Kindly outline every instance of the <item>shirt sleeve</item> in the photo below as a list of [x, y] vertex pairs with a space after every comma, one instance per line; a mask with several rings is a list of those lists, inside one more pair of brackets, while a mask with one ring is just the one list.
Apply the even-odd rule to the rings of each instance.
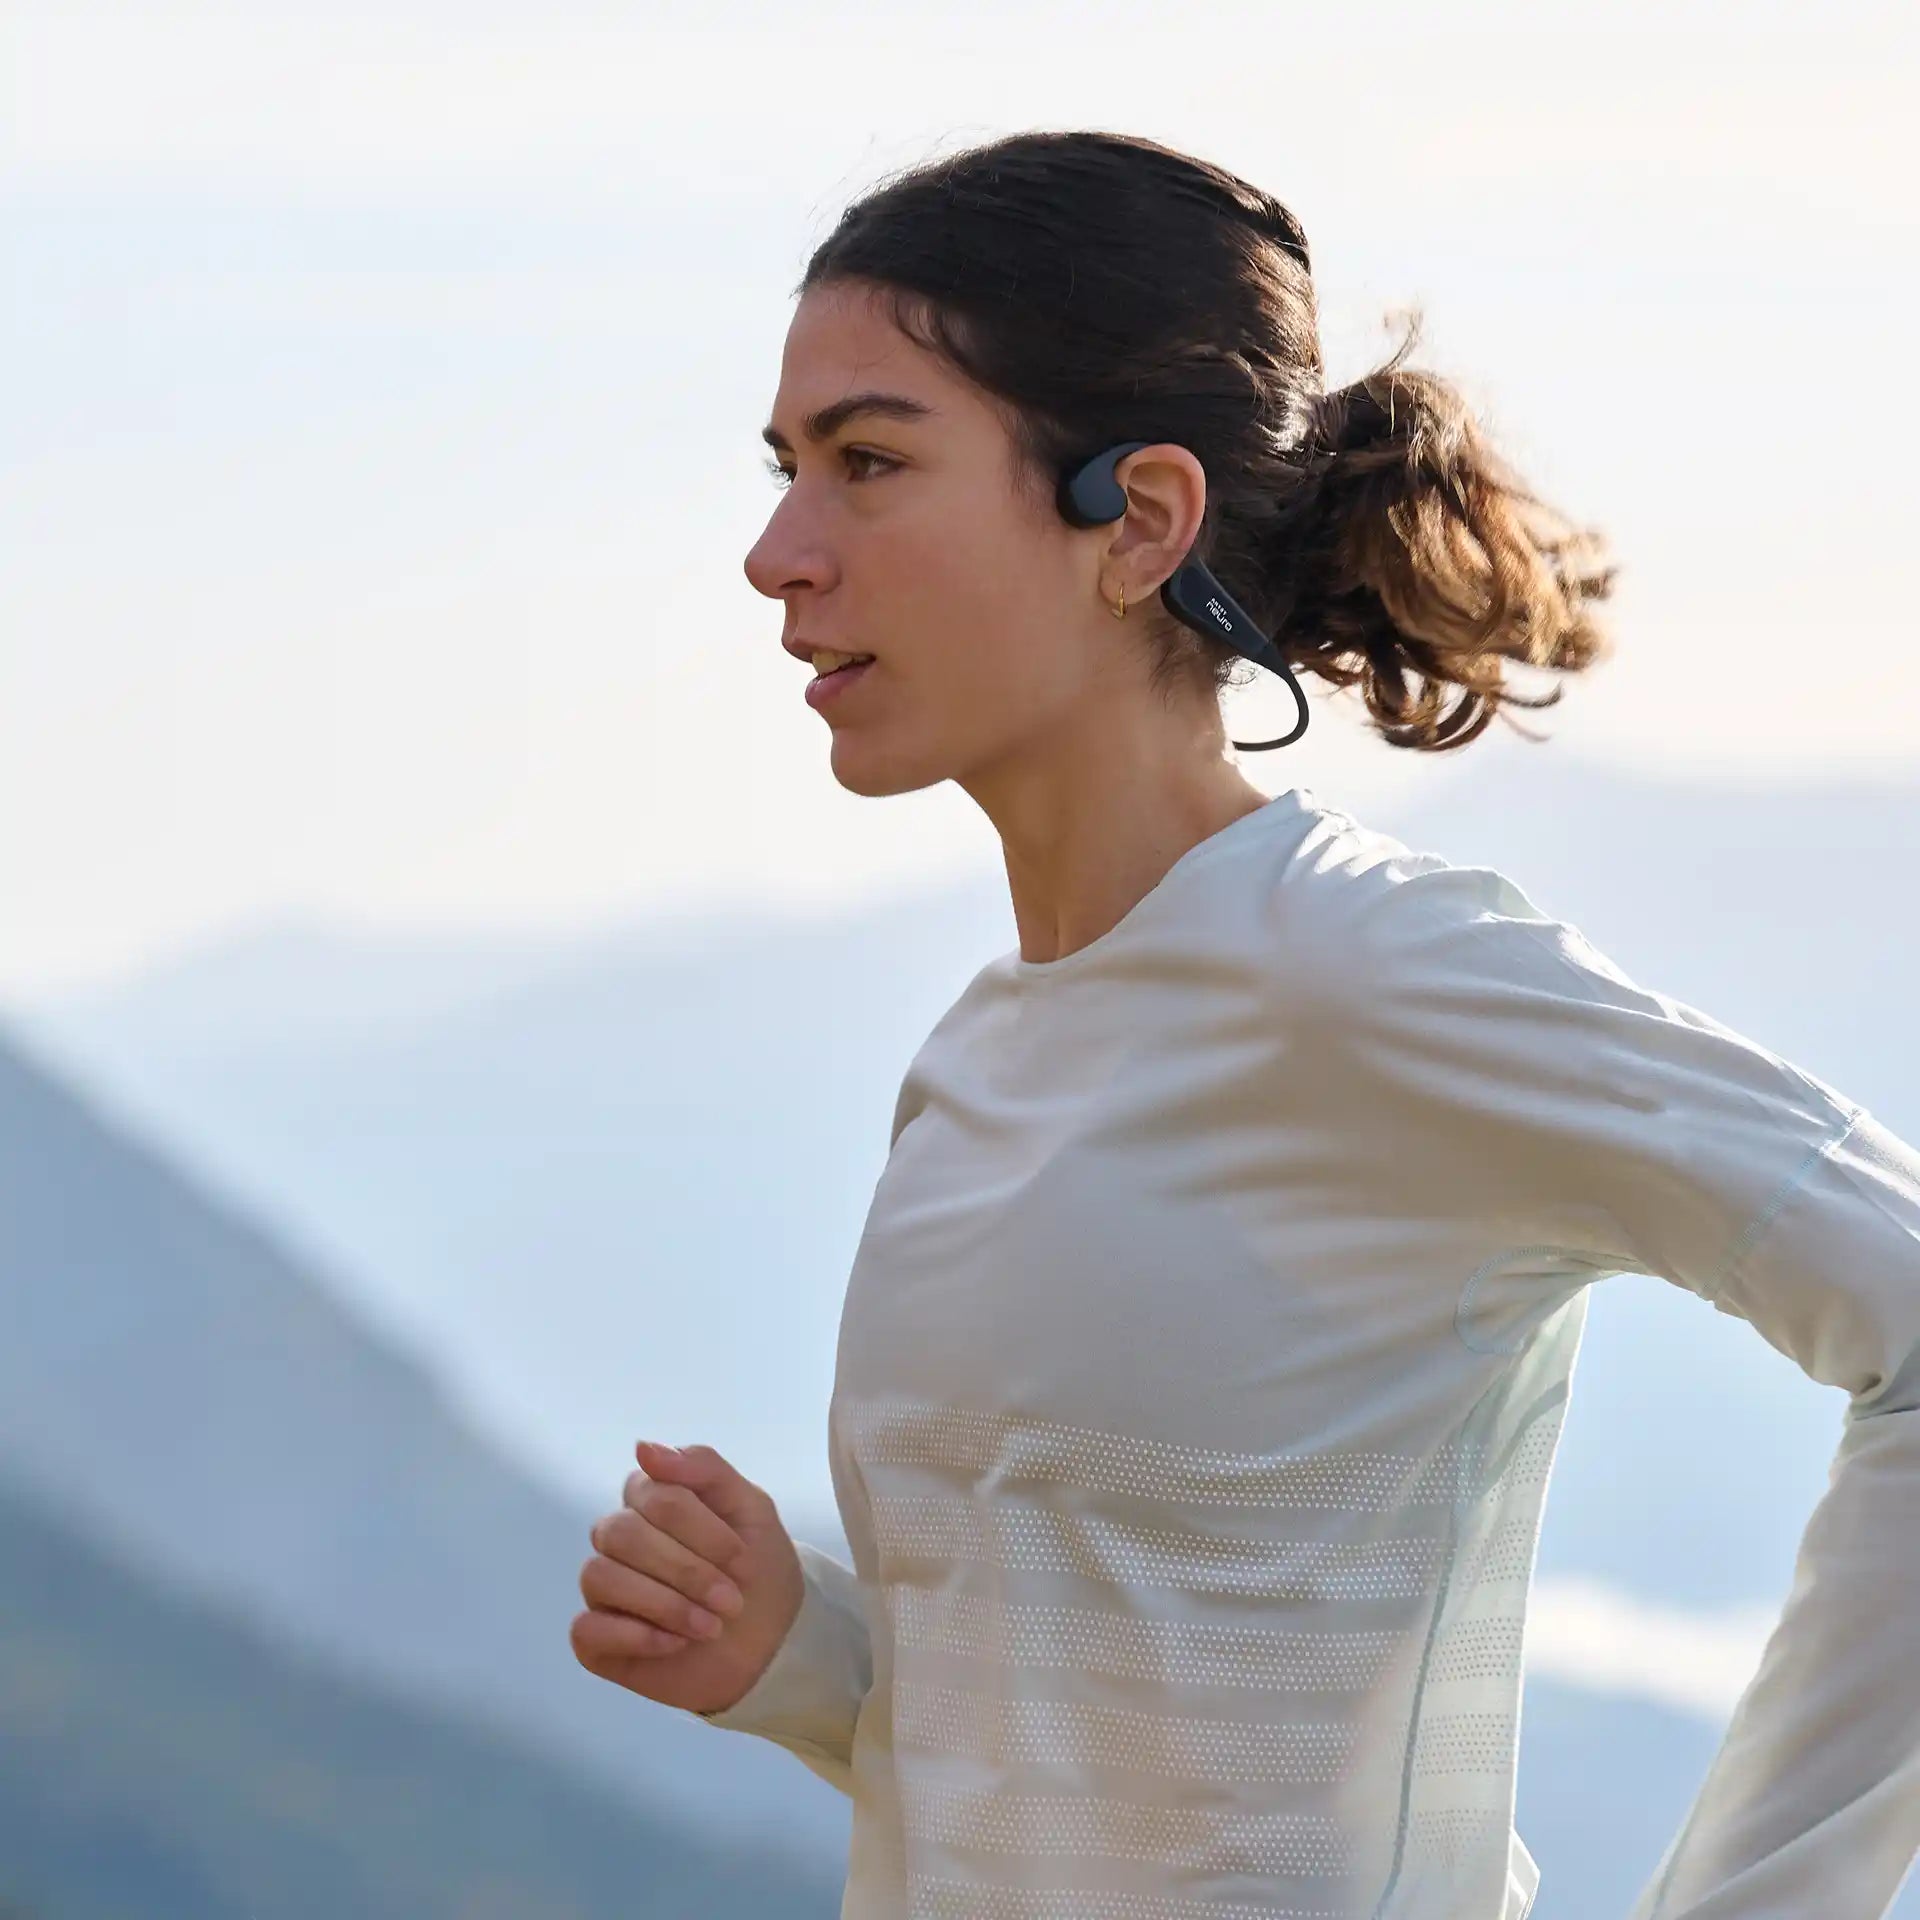
[[1633, 982], [1570, 926], [1542, 915], [1504, 875], [1415, 854], [1393, 875], [1361, 874], [1327, 981], [1317, 1092], [1366, 1131], [1371, 1177], [1411, 1185], [1423, 1205], [1486, 1208], [1499, 1230], [1592, 1250], [1597, 1268], [1662, 1276], [1743, 1319], [1814, 1379], [1848, 1395], [1827, 1486], [1802, 1536], [1788, 1599], [1688, 1814], [1628, 1920], [1878, 1920], [1920, 1851], [1920, 1155], [1857, 1102], [1696, 1009]]
[[795, 1541], [804, 1576], [803, 1604], [770, 1662], [747, 1692], [729, 1707], [696, 1715], [714, 1726], [758, 1735], [792, 1751], [806, 1766], [843, 1792], [852, 1795], [852, 1741], [860, 1706], [871, 1685], [872, 1660], [870, 1634], [855, 1571], [810, 1543]]

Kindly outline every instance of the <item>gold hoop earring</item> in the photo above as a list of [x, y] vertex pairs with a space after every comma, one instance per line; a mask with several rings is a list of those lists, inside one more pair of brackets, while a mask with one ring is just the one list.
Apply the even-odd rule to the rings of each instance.
[[1117, 607], [1110, 607], [1109, 611], [1117, 618], [1125, 618], [1125, 606], [1124, 583], [1119, 588], [1119, 603]]

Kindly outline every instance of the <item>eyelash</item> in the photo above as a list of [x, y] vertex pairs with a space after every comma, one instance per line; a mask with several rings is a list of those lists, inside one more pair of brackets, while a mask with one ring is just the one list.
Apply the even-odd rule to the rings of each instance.
[[[901, 464], [898, 460], [863, 448], [851, 447], [842, 450], [844, 458], [877, 464], [881, 472], [893, 470]], [[794, 475], [774, 459], [768, 459], [764, 464], [776, 482], [776, 486], [783, 490], [792, 483]], [[869, 479], [877, 476], [870, 468], [863, 477]]]

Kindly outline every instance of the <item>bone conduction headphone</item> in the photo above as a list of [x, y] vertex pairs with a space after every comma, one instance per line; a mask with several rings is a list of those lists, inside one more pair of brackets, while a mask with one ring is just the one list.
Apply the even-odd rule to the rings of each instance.
[[[1262, 751], [1287, 746], [1306, 732], [1310, 713], [1301, 687], [1280, 651], [1224, 589], [1206, 566], [1189, 558], [1160, 587], [1160, 598], [1176, 619], [1195, 631], [1224, 641], [1232, 650], [1286, 679], [1299, 710], [1299, 720], [1289, 733], [1271, 741], [1230, 743], [1240, 751]], [[1125, 516], [1127, 498], [1114, 469], [1122, 457], [1153, 442], [1133, 441], [1116, 445], [1067, 470], [1059, 481], [1056, 498], [1060, 513], [1072, 526], [1087, 527], [1110, 523]]]

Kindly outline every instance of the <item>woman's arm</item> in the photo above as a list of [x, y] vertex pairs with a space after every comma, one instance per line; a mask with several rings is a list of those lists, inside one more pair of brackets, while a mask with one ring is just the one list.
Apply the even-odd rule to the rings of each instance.
[[1686, 1819], [1629, 1920], [1878, 1920], [1920, 1849], [1920, 1155], [1854, 1101], [1691, 1007], [1637, 986], [1571, 927], [1543, 916], [1503, 875], [1409, 854], [1347, 881], [1338, 940], [1305, 971], [1321, 1018], [1303, 1053], [1334, 1124], [1351, 1128], [1370, 1172], [1412, 1210], [1466, 1208], [1519, 1239], [1591, 1248], [1627, 1269], [1658, 1275], [1743, 1318], [1813, 1378], [1848, 1394], [1828, 1487], [1804, 1530], [1790, 1597]]
[[696, 1716], [715, 1726], [755, 1734], [791, 1750], [806, 1766], [846, 1794], [852, 1792], [851, 1749], [859, 1708], [872, 1682], [871, 1643], [857, 1576], [850, 1568], [809, 1543], [795, 1540], [805, 1580], [804, 1599], [791, 1627], [754, 1685], [729, 1707]]
[[1792, 1913], [1875, 1920], [1888, 1909], [1920, 1846], [1920, 1156], [1863, 1110], [1814, 1153], [1742, 1236], [1719, 1280], [1715, 1306], [1746, 1318], [1814, 1378], [1849, 1392], [1826, 1492], [1815, 1506], [1798, 1550], [1791, 1593], [1685, 1822], [1634, 1909], [1630, 1920]]

